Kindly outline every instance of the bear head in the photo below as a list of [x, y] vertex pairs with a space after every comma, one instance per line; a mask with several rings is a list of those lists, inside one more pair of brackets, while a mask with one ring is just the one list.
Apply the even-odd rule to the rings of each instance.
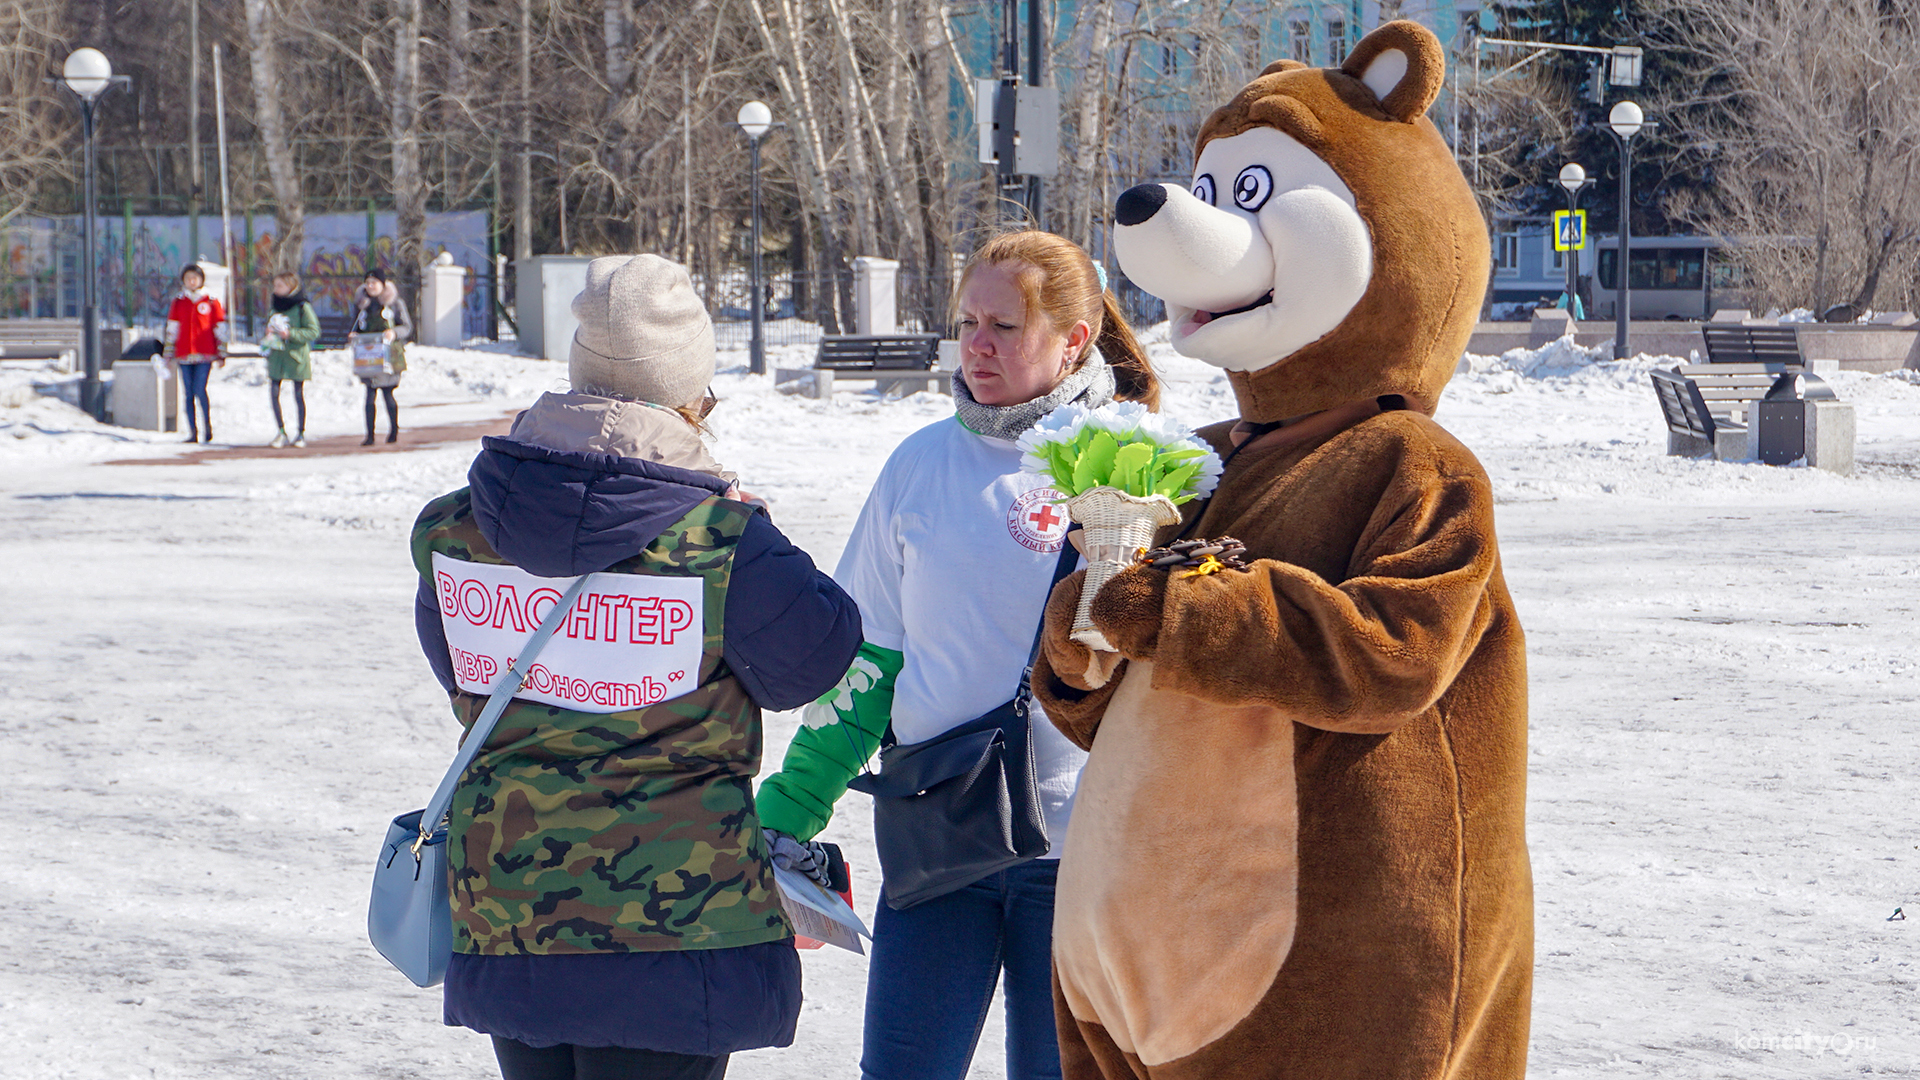
[[1431, 415], [1468, 342], [1487, 286], [1491, 257], [1487, 230], [1473, 194], [1437, 129], [1424, 115], [1442, 87], [1445, 55], [1436, 36], [1415, 22], [1395, 20], [1366, 36], [1338, 69], [1317, 69], [1292, 61], [1277, 61], [1209, 116], [1199, 132], [1192, 187], [1147, 183], [1124, 192], [1116, 204], [1115, 252], [1132, 281], [1166, 301], [1175, 350], [1227, 369], [1244, 419], [1260, 424], [1290, 418], [1365, 398], [1399, 394], [1410, 407]]

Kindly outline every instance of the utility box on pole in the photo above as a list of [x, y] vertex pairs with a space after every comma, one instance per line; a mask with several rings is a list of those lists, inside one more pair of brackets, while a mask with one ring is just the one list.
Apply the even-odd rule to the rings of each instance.
[[1059, 122], [1057, 89], [1051, 86], [1028, 86], [984, 79], [976, 81], [976, 120], [979, 131], [979, 161], [997, 166], [1001, 175], [1056, 176], [1059, 168]]

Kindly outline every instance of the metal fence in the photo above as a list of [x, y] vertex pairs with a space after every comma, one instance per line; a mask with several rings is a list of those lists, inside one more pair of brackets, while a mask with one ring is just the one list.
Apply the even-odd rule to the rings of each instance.
[[[72, 218], [39, 218], [0, 227], [0, 318], [80, 318], [83, 302], [82, 226]], [[137, 243], [130, 251], [119, 238], [125, 230], [96, 235], [97, 301], [102, 325], [134, 327], [143, 333], [157, 332], [178, 289], [179, 262]], [[270, 268], [247, 248], [235, 246], [236, 271], [230, 286], [230, 331], [238, 341], [258, 337], [270, 312]], [[500, 310], [511, 302], [491, 269], [481, 265], [468, 273], [462, 329], [464, 338], [498, 338], [501, 328]], [[353, 291], [364, 278], [359, 273], [302, 273], [302, 286], [324, 323], [345, 317]]]
[[[82, 240], [77, 231], [54, 226], [0, 248], [0, 319], [25, 318], [80, 319], [84, 299], [80, 267]], [[179, 288], [178, 267], [139, 268], [129, 275], [125, 258], [111, 257], [100, 260], [97, 303], [103, 325], [133, 327], [143, 334], [157, 333]], [[229, 331], [234, 340], [256, 340], [271, 312], [269, 271], [244, 264], [230, 287]], [[465, 339], [498, 338], [502, 327], [500, 311], [507, 304], [494, 273], [469, 273], [461, 328]], [[325, 326], [346, 318], [354, 289], [365, 279], [360, 274], [332, 275], [302, 274], [302, 287]], [[417, 298], [409, 297], [410, 307], [418, 309]]]

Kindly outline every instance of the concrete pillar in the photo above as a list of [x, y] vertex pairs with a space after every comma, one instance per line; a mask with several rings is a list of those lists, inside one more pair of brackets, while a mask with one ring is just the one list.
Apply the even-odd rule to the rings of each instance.
[[1806, 431], [1805, 440], [1807, 465], [1847, 476], [1854, 473], [1854, 452], [1856, 437], [1856, 417], [1852, 403], [1826, 400], [1807, 401]]
[[1565, 309], [1548, 308], [1534, 310], [1530, 323], [1528, 348], [1539, 349], [1565, 336], [1573, 334], [1576, 328], [1571, 313]]
[[896, 284], [899, 262], [892, 260], [862, 256], [854, 259], [855, 290], [855, 333], [862, 335], [884, 335], [896, 332]]
[[463, 342], [462, 324], [463, 320], [466, 268], [455, 264], [451, 254], [443, 251], [431, 263], [423, 276], [422, 291], [417, 319], [417, 339], [423, 344], [457, 349]]

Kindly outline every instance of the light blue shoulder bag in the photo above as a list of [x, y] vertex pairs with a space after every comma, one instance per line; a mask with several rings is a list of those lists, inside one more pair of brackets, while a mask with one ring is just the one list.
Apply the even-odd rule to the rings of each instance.
[[444, 819], [460, 777], [484, 747], [503, 710], [524, 683], [525, 673], [566, 617], [591, 574], [581, 576], [548, 613], [518, 658], [506, 667], [492, 687], [489, 702], [464, 739], [461, 748], [424, 809], [401, 815], [391, 821], [376, 864], [368, 916], [368, 933], [374, 948], [418, 987], [433, 987], [443, 981], [452, 948], [451, 907], [446, 859], [447, 826]]

